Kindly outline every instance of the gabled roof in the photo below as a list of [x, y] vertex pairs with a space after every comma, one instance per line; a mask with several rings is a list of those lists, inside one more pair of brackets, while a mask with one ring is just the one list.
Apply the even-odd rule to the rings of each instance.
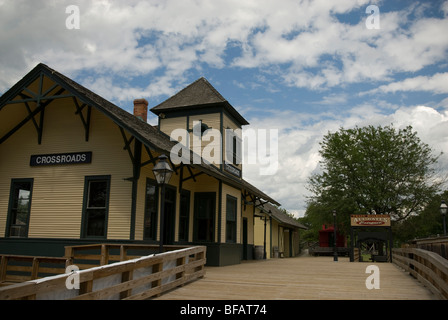
[[[64, 75], [42, 63], [39, 64], [11, 88], [0, 97], [0, 112], [6, 104], [22, 99], [19, 95], [24, 89], [43, 75], [56, 83], [62, 95], [68, 93], [77, 98], [84, 103], [95, 108], [107, 116], [119, 126], [132, 134], [145, 145], [156, 152], [170, 154], [172, 148], [178, 143], [175, 141], [171, 141], [169, 137], [151, 125], [139, 119], [133, 115], [98, 95]], [[200, 164], [188, 164], [193, 167], [232, 186], [246, 190], [260, 198], [278, 205], [278, 202], [244, 180], [235, 178], [218, 170], [217, 168], [204, 162]], [[32, 116], [29, 116], [26, 121], [30, 120]], [[46, 98], [42, 97], [43, 101]], [[58, 98], [56, 96], [51, 98]]]
[[52, 80], [60, 87], [74, 96], [84, 103], [93, 107], [100, 111], [120, 126], [134, 135], [140, 140], [157, 152], [164, 152], [171, 149], [173, 145], [165, 136], [152, 126], [140, 120], [128, 112], [110, 102], [69, 78], [44, 64], [40, 63], [15, 85], [0, 97], [0, 112], [6, 103], [13, 101], [24, 88], [31, 83], [42, 74]]
[[239, 121], [241, 125], [247, 125], [249, 124], [231, 105], [203, 76], [174, 95], [158, 105], [150, 109], [154, 113], [157, 115], [164, 113], [186, 109], [192, 109], [205, 108], [213, 106], [223, 106], [235, 119]]

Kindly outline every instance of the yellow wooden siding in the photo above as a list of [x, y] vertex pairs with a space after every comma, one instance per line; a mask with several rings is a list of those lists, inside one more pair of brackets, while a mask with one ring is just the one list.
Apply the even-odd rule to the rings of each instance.
[[186, 130], [187, 128], [187, 122], [186, 117], [177, 117], [173, 118], [169, 118], [159, 119], [160, 123], [160, 130], [169, 136], [170, 136], [173, 130], [178, 129], [182, 129]]
[[[264, 217], [262, 218], [258, 217], [254, 217], [254, 245], [257, 246], [264, 246], [264, 222], [265, 224]], [[273, 245], [275, 244], [271, 244], [271, 225], [269, 217], [268, 217], [266, 221], [266, 257], [268, 260], [271, 256], [271, 249]], [[272, 236], [272, 242], [274, 243], [274, 236]], [[272, 229], [273, 233], [274, 229]]]
[[[92, 108], [89, 142], [85, 142], [85, 131], [79, 116], [75, 114], [76, 109], [71, 99], [60, 99], [55, 101], [45, 108], [42, 144], [38, 146], [36, 130], [31, 120], [0, 146], [0, 176], [2, 180], [0, 187], [0, 230], [3, 237], [5, 232], [11, 179], [18, 178], [34, 178], [31, 210], [28, 237], [57, 238], [80, 238], [85, 176], [100, 175], [111, 175], [107, 239], [128, 239], [130, 227], [131, 191], [132, 183], [124, 180], [132, 175], [132, 167], [128, 153], [123, 149], [124, 143], [117, 125], [101, 113]], [[30, 155], [72, 152], [82, 151], [92, 151], [92, 164], [29, 167]], [[18, 113], [23, 113], [19, 105], [15, 105]]]
[[193, 129], [194, 122], [197, 121], [202, 121], [202, 123], [206, 124], [209, 128], [214, 129], [220, 131], [221, 126], [220, 125], [221, 120], [220, 113], [209, 113], [211, 114], [207, 114], [193, 115], [189, 116], [189, 129]]
[[[0, 127], [0, 137], [2, 137], [12, 129], [25, 118], [28, 116], [28, 112], [25, 106], [21, 106], [14, 104], [10, 104], [2, 107], [1, 114], [2, 119], [8, 119], [8, 121], [2, 121], [2, 125]], [[29, 137], [34, 141], [37, 142], [37, 134], [34, 129], [35, 134]], [[35, 106], [31, 106], [32, 110], [34, 110]]]

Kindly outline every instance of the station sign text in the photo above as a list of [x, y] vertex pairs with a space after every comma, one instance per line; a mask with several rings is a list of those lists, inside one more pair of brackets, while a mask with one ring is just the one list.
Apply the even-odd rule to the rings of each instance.
[[58, 165], [65, 165], [78, 164], [91, 163], [92, 159], [92, 152], [76, 152], [72, 153], [49, 154], [41, 155], [31, 155], [30, 162], [30, 166]]

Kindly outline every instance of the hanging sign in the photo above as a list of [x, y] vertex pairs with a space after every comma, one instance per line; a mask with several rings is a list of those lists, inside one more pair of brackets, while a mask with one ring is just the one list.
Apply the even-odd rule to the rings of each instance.
[[31, 155], [30, 162], [30, 166], [58, 165], [65, 165], [78, 164], [91, 163], [92, 159], [92, 152], [77, 152], [73, 153], [50, 154], [40, 155]]
[[351, 226], [354, 227], [368, 226], [371, 227], [377, 226], [382, 227], [390, 227], [391, 225], [390, 215], [351, 215]]
[[232, 165], [226, 162], [225, 161], [224, 166], [225, 170], [230, 173], [240, 178], [241, 178], [241, 170], [240, 170]]

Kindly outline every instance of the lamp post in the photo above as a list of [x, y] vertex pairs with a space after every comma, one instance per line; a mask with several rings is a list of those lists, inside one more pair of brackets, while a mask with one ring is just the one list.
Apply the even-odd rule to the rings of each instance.
[[446, 217], [448, 209], [448, 207], [444, 200], [443, 201], [442, 199], [441, 204], [439, 209], [441, 214], [443, 218], [443, 224], [444, 236], [448, 235], [447, 234], [446, 227]]
[[168, 162], [167, 161], [168, 157], [163, 154], [158, 157], [159, 161], [154, 167], [153, 172], [159, 186], [161, 186], [161, 197], [160, 220], [160, 234], [159, 249], [159, 253], [163, 253], [164, 229], [164, 224], [165, 190], [165, 184], [168, 183], [172, 175], [173, 171]]
[[334, 226], [334, 261], [336, 262], [338, 261], [337, 246], [336, 241], [337, 243], [336, 226], [336, 210], [333, 210]]

